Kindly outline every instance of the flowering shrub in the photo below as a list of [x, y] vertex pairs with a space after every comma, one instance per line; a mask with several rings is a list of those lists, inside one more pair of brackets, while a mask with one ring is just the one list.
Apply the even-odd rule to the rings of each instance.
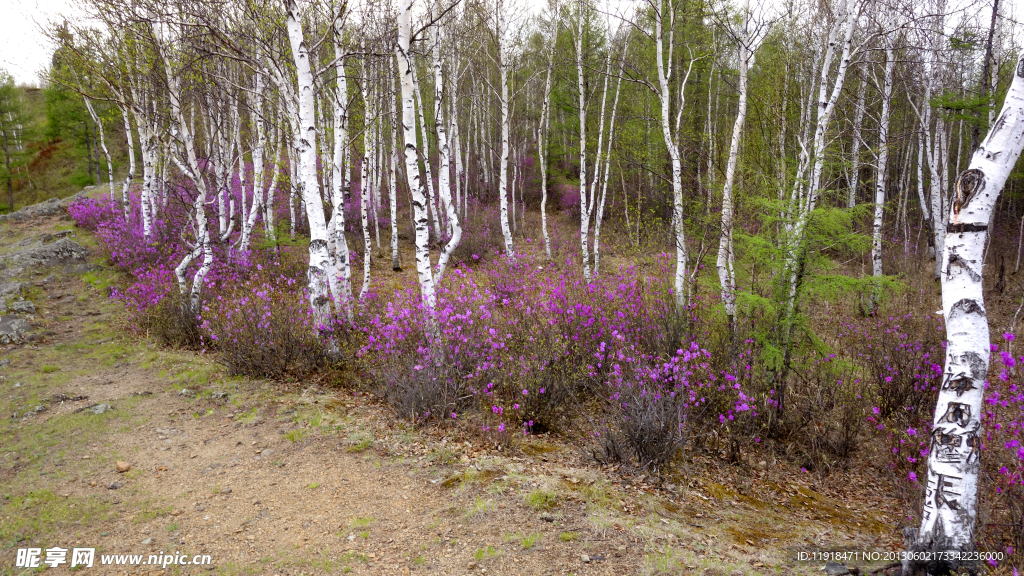
[[[539, 257], [540, 243], [522, 228], [515, 261], [504, 257], [496, 205], [471, 202], [463, 240], [437, 293], [436, 316], [427, 320], [414, 279], [396, 276], [386, 297], [371, 292], [357, 309], [354, 325], [334, 318], [327, 326], [314, 326], [305, 293], [305, 249], [301, 239], [270, 242], [255, 237], [249, 252], [237, 251], [238, 231], [213, 243], [213, 264], [202, 291], [199, 314], [183, 304], [175, 269], [194, 241], [189, 212], [194, 189], [175, 184], [146, 236], [141, 230], [138, 190], [131, 192], [132, 215], [125, 221], [120, 206], [104, 198], [81, 200], [68, 208], [78, 225], [94, 232], [102, 252], [126, 279], [113, 294], [134, 314], [136, 327], [169, 344], [213, 351], [232, 373], [282, 379], [306, 376], [337, 361], [339, 351], [352, 351], [372, 387], [402, 415], [420, 423], [463, 422], [504, 443], [513, 435], [586, 430], [596, 459], [626, 461], [641, 469], [664, 470], [682, 450], [704, 449], [717, 454], [725, 440], [729, 459], [739, 460], [741, 450], [762, 445], [782, 449], [805, 469], [826, 471], [860, 453], [866, 439], [883, 448], [882, 463], [904, 482], [914, 518], [930, 444], [935, 398], [942, 374], [942, 325], [932, 317], [902, 316], [842, 323], [827, 342], [808, 338], [795, 348], [783, 383], [767, 367], [780, 365], [762, 336], [774, 315], [747, 314], [748, 326], [729, 333], [712, 298], [694, 295], [690, 308], [677, 315], [670, 283], [673, 259], [666, 253], [655, 255], [653, 266], [608, 269], [589, 284], [579, 276], [580, 251], [572, 235], [551, 224], [552, 243], [564, 264], [554, 265]], [[1024, 396], [1012, 333], [994, 347], [984, 417], [983, 497], [985, 521], [978, 532], [1003, 550], [1020, 550], [1024, 542]], [[579, 190], [570, 184], [555, 185], [563, 209], [578, 212]], [[358, 182], [346, 204], [348, 231], [358, 239]], [[275, 208], [281, 221], [288, 221], [287, 179], [282, 179]], [[251, 206], [252, 196], [235, 177], [227, 193]], [[197, 259], [184, 272], [189, 286], [200, 264]], [[358, 268], [360, 256], [354, 249], [352, 263]]]
[[294, 279], [283, 276], [266, 278], [261, 275], [224, 290], [222, 295], [204, 304], [202, 328], [210, 345], [219, 351], [221, 360], [229, 369], [230, 373], [262, 378], [304, 377], [327, 365], [329, 360], [327, 350], [314, 331], [311, 311], [301, 290]]
[[558, 200], [558, 207], [563, 211], [569, 215], [572, 220], [578, 221], [581, 216], [580, 208], [580, 187], [572, 184], [564, 183], [555, 186]]

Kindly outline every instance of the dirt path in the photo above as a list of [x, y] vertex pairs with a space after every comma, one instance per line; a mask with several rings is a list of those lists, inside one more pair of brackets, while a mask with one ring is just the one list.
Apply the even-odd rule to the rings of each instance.
[[[762, 462], [740, 473], [717, 458], [696, 459], [687, 475], [660, 489], [590, 465], [576, 450], [546, 438], [527, 438], [504, 450], [482, 446], [451, 431], [417, 431], [391, 418], [373, 399], [345, 390], [229, 378], [210, 356], [162, 350], [127, 328], [123, 307], [105, 296], [113, 273], [103, 269], [84, 272], [33, 271], [28, 295], [38, 308], [33, 322], [46, 340], [0, 349], [0, 412], [0, 574], [23, 574], [29, 570], [16, 566], [18, 549], [96, 547], [95, 566], [80, 571], [101, 574], [511, 574], [702, 574], [710, 576], [817, 573], [823, 562], [799, 562], [798, 551], [886, 550], [898, 545], [880, 485], [826, 484]], [[210, 555], [208, 566], [99, 566], [101, 554], [173, 554]], [[0, 239], [7, 245], [67, 224], [53, 219], [0, 225]], [[73, 237], [88, 246], [90, 240], [78, 231]], [[118, 473], [118, 461], [131, 465]]]

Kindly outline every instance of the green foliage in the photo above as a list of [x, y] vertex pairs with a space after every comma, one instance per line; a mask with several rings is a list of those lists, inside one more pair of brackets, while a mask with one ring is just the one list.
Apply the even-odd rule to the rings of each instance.
[[19, 186], [27, 174], [26, 164], [29, 158], [28, 138], [31, 133], [26, 131], [30, 124], [25, 105], [20, 89], [16, 87], [12, 78], [6, 71], [0, 70], [0, 151], [2, 158], [0, 165], [0, 178], [5, 190], [5, 211], [11, 211], [15, 203], [13, 192], [16, 182]]

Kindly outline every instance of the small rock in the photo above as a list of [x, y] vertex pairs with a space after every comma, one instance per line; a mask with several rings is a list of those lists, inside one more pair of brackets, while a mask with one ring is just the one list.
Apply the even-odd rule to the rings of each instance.
[[4, 359], [0, 359], [0, 367], [2, 367], [6, 366], [10, 364], [10, 360], [6, 358], [2, 358]]
[[589, 555], [584, 553], [585, 554], [581, 554], [581, 560], [585, 563], [590, 563], [591, 559]]
[[144, 545], [148, 545], [152, 543], [153, 541], [153, 539], [151, 538], [147, 538], [141, 542]]
[[845, 565], [835, 562], [827, 562], [825, 566], [820, 569], [824, 571], [830, 576], [841, 576], [845, 575], [850, 574], [849, 570]]
[[214, 399], [227, 399], [229, 398], [229, 394], [225, 392], [215, 392], [210, 396]]
[[265, 457], [270, 455], [274, 453], [274, 449], [266, 449], [262, 450], [261, 455]]
[[221, 493], [226, 494], [230, 494], [232, 493], [232, 489], [229, 487], [222, 490]]
[[179, 396], [193, 397], [194, 396], [194, 392], [189, 389], [185, 388], [179, 392]]
[[99, 415], [113, 409], [111, 405], [103, 403], [105, 404], [98, 404], [89, 408], [89, 411], [94, 414]]
[[22, 342], [27, 337], [31, 327], [27, 321], [19, 317], [11, 315], [0, 316], [0, 344], [17, 344]]
[[476, 568], [477, 567], [477, 563], [475, 562], [470, 562], [467, 567], [470, 570], [472, 570]]
[[605, 556], [601, 555], [595, 555], [591, 557], [592, 562], [593, 561], [601, 561], [605, 560]]
[[120, 460], [116, 462], [116, 466], [117, 472], [122, 473], [129, 471], [131, 467], [129, 463]]
[[16, 294], [30, 287], [27, 283], [14, 281], [8, 281], [10, 282], [0, 283], [0, 297]]
[[110, 490], [116, 490], [120, 488], [124, 485], [122, 482], [118, 481], [119, 482], [114, 482], [110, 484], [106, 487]]
[[13, 312], [25, 314], [36, 314], [36, 308], [33, 302], [29, 301], [19, 301], [11, 304], [11, 309]]

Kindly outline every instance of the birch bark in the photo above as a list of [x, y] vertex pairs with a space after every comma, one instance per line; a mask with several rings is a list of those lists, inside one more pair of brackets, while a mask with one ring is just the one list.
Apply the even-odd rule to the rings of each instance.
[[315, 106], [310, 58], [303, 36], [302, 26], [299, 20], [296, 0], [286, 0], [288, 34], [298, 79], [298, 126], [295, 150], [298, 157], [298, 170], [300, 174], [298, 191], [305, 205], [310, 234], [309, 259], [307, 275], [309, 298], [316, 330], [327, 325], [331, 311], [328, 290], [328, 276], [331, 266], [327, 245], [326, 223], [316, 174], [315, 125]]
[[393, 271], [401, 271], [398, 244], [397, 187], [396, 174], [398, 170], [399, 154], [399, 143], [397, 127], [399, 121], [396, 103], [397, 90], [396, 81], [396, 75], [393, 70], [389, 75], [391, 79], [391, 91], [388, 98], [391, 130], [391, 155], [389, 173], [389, 199], [391, 223], [391, 235], [392, 267]]
[[[991, 216], [997, 199], [1024, 146], [1024, 57], [1023, 53], [1017, 60], [1012, 81], [1001, 112], [988, 135], [974, 154], [969, 167], [958, 178], [945, 232], [945, 248], [942, 254], [942, 300], [947, 340], [944, 373], [935, 412], [921, 525], [913, 550], [944, 551], [973, 551], [980, 455], [983, 434], [980, 421], [990, 357], [989, 327], [983, 299], [982, 256]], [[948, 563], [948, 568], [977, 568], [977, 565]], [[920, 570], [925, 567], [919, 564], [908, 567]]]
[[[133, 135], [129, 116], [127, 106], [123, 106], [121, 110], [124, 123], [126, 138], [127, 152], [129, 164], [127, 173], [122, 188], [121, 198], [123, 214], [127, 222], [130, 214], [130, 198], [129, 194], [131, 182], [134, 176], [135, 170], [135, 152]], [[145, 230], [143, 235], [148, 235]], [[113, 196], [113, 190], [111, 190], [111, 196]], [[113, 188], [113, 182], [110, 187]]]
[[510, 139], [508, 69], [506, 39], [506, 31], [503, 25], [503, 0], [497, 0], [496, 16], [497, 26], [498, 61], [500, 89], [501, 141], [501, 148], [499, 182], [499, 195], [500, 223], [505, 245], [506, 256], [515, 259], [513, 243], [509, 220], [508, 191], [508, 172]]
[[363, 281], [359, 296], [360, 300], [364, 299], [369, 289], [372, 251], [370, 233], [368, 223], [368, 209], [373, 187], [371, 168], [371, 160], [374, 156], [373, 130], [370, 122], [376, 123], [375, 113], [372, 108], [369, 96], [368, 86], [369, 80], [367, 63], [364, 58], [363, 68], [362, 97], [364, 108], [363, 155], [361, 164], [360, 187], [360, 217], [364, 243], [363, 266]]
[[860, 152], [862, 141], [862, 125], [865, 108], [865, 104], [867, 88], [867, 79], [862, 77], [857, 96], [853, 126], [851, 161], [851, 169], [848, 177], [849, 187], [847, 206], [849, 208], [854, 208], [856, 204], [856, 197], [860, 182]]
[[551, 36], [551, 47], [549, 51], [545, 85], [542, 105], [540, 125], [538, 131], [538, 152], [541, 176], [540, 184], [542, 197], [540, 206], [542, 231], [546, 256], [549, 261], [552, 257], [550, 237], [548, 232], [546, 208], [547, 200], [547, 144], [550, 109], [553, 64], [556, 41], [558, 31], [557, 6], [552, 9], [552, 26], [554, 30]]
[[333, 175], [332, 200], [332, 215], [335, 276], [335, 299], [344, 311], [349, 322], [353, 321], [350, 254], [345, 234], [344, 201], [344, 191], [350, 184], [346, 181], [344, 169], [346, 152], [348, 147], [348, 109], [349, 105], [347, 76], [345, 69], [345, 51], [340, 17], [335, 17], [334, 32], [337, 84], [333, 101], [333, 124], [334, 134], [332, 167]]
[[407, 182], [412, 196], [413, 214], [415, 230], [415, 247], [417, 274], [426, 319], [433, 336], [438, 336], [435, 313], [436, 303], [436, 295], [429, 253], [429, 239], [427, 203], [419, 177], [416, 123], [414, 104], [413, 59], [410, 51], [411, 37], [411, 22], [412, 0], [403, 0], [399, 14], [398, 39], [396, 53], [401, 81], [402, 109], [402, 118], [405, 152], [405, 169]]
[[[658, 74], [661, 121], [664, 140], [670, 157], [672, 173], [671, 179], [673, 194], [673, 226], [676, 256], [674, 279], [674, 296], [677, 315], [682, 315], [688, 303], [686, 282], [687, 250], [684, 227], [681, 156], [670, 118], [671, 94], [669, 84], [671, 72], [671, 57], [666, 58], [663, 24], [665, 17], [662, 2], [659, 0], [655, 16], [656, 65]], [[679, 92], [682, 97], [690, 69], [685, 77], [681, 79]], [[671, 48], [673, 41], [673, 32], [670, 27], [667, 40]], [[681, 97], [678, 106], [678, 111], [681, 116], [685, 102]], [[673, 3], [669, 0], [669, 10]]]
[[738, 90], [739, 94], [737, 114], [734, 123], [723, 189], [723, 200], [721, 214], [721, 233], [716, 263], [722, 294], [722, 300], [728, 320], [731, 335], [735, 335], [736, 285], [734, 262], [733, 222], [734, 214], [733, 191], [739, 148], [747, 111], [747, 91], [748, 69], [754, 53], [748, 49], [749, 0], [744, 1], [738, 50], [739, 54], [739, 77]]
[[[889, 144], [888, 139], [891, 110], [895, 62], [894, 51], [888, 43], [885, 50], [885, 68], [882, 92], [882, 107], [879, 122], [879, 136], [876, 172], [876, 186], [873, 227], [872, 254], [873, 275], [876, 279], [882, 277], [882, 229], [887, 181], [887, 167], [889, 151]], [[869, 308], [870, 313], [874, 314], [877, 309], [880, 288], [877, 282], [872, 292]]]
[[444, 118], [444, 89], [445, 85], [440, 47], [442, 37], [442, 33], [439, 26], [435, 37], [434, 60], [435, 84], [435, 123], [438, 142], [439, 163], [438, 192], [445, 210], [449, 240], [442, 250], [437, 263], [436, 281], [439, 285], [443, 278], [446, 266], [451, 255], [461, 240], [462, 231], [455, 205], [453, 204], [450, 186], [450, 148]]
[[[108, 169], [108, 181], [110, 188], [110, 194], [113, 195], [113, 189], [114, 183], [112, 162], [110, 154], [105, 141], [105, 132], [100, 118], [95, 111], [89, 98], [84, 96], [85, 105], [98, 130], [99, 138], [99, 144], [102, 150], [106, 160]], [[97, 183], [102, 185], [102, 181]]]

